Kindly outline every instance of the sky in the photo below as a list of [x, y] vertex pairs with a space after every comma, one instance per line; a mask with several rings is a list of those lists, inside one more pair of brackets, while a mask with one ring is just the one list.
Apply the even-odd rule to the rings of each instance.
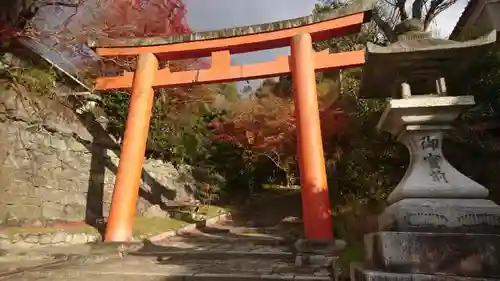
[[[192, 30], [197, 31], [203, 31], [226, 28], [257, 24], [300, 17], [310, 15], [317, 0], [206, 0], [184, 0], [188, 11], [187, 16], [187, 21]], [[439, 36], [447, 38], [450, 34], [469, 0], [458, 0], [457, 3], [444, 12], [439, 15], [435, 24], [439, 26]], [[236, 65], [273, 60], [276, 56], [290, 54], [289, 48], [283, 48], [272, 50], [236, 55], [232, 55], [232, 63]], [[244, 83], [238, 83], [240, 88], [244, 86]], [[251, 86], [256, 86], [255, 81]]]
[[[316, 0], [254, 0], [250, 1], [246, 0], [184, 0], [187, 10], [187, 21], [192, 30], [197, 31], [203, 31], [233, 27], [251, 25], [300, 17], [309, 15], [317, 2]], [[272, 50], [233, 55], [232, 58], [232, 64], [237, 65], [269, 61], [280, 55], [288, 55], [290, 52], [289, 48], [281, 48]], [[241, 81], [236, 83], [240, 90], [249, 84], [245, 81]], [[250, 85], [254, 88], [258, 87], [261, 80], [250, 81]]]

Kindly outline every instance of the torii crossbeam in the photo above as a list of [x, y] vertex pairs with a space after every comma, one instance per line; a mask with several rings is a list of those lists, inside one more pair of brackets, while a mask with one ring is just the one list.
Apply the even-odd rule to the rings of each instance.
[[[105, 237], [105, 241], [127, 241], [131, 239], [137, 200], [154, 96], [154, 88], [210, 83], [217, 83], [270, 77], [291, 73], [293, 78], [294, 97], [297, 124], [299, 163], [305, 232], [308, 239], [317, 240], [333, 240], [331, 214], [323, 152], [315, 78], [315, 72], [360, 66], [364, 64], [364, 51], [356, 51], [330, 54], [328, 51], [314, 52], [312, 46], [313, 40], [323, 40], [338, 36], [359, 32], [362, 25], [368, 21], [375, 1], [369, 0], [359, 0], [357, 3], [322, 14], [266, 24], [215, 31], [195, 33], [183, 36], [119, 39], [107, 39], [88, 42], [90, 47], [94, 48], [99, 56], [123, 56], [138, 55], [138, 61], [135, 73], [125, 73], [121, 76], [96, 78], [95, 90], [103, 90], [132, 88], [129, 110]], [[282, 56], [273, 61], [232, 67], [230, 60], [231, 54], [242, 53], [291, 46], [291, 56]], [[210, 69], [172, 72], [167, 68], [159, 69], [159, 59], [164, 60], [210, 57], [212, 61]]]

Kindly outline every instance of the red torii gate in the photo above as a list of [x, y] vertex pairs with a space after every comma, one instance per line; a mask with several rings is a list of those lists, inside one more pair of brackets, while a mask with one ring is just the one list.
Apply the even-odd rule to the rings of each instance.
[[[131, 238], [137, 200], [154, 96], [153, 88], [210, 83], [217, 83], [270, 77], [291, 73], [293, 78], [294, 98], [297, 122], [299, 165], [302, 190], [303, 213], [306, 237], [313, 240], [329, 240], [333, 239], [330, 207], [322, 142], [315, 77], [315, 71], [356, 67], [364, 64], [364, 51], [356, 51], [330, 54], [328, 51], [314, 52], [312, 46], [313, 40], [325, 40], [330, 38], [359, 32], [363, 24], [368, 21], [373, 5], [373, 1], [363, 1], [355, 4], [323, 14], [261, 25], [216, 31], [196, 33], [184, 36], [119, 39], [106, 39], [89, 43], [100, 56], [122, 56], [139, 55], [135, 72], [115, 77], [99, 77], [96, 81], [95, 90], [102, 90], [132, 88], [129, 110], [105, 237], [105, 241], [127, 241]], [[291, 56], [280, 56], [274, 61], [232, 67], [229, 55], [289, 46], [291, 46]], [[210, 69], [172, 72], [167, 68], [159, 69], [159, 57], [163, 60], [174, 60], [205, 57], [211, 56], [212, 62]]]

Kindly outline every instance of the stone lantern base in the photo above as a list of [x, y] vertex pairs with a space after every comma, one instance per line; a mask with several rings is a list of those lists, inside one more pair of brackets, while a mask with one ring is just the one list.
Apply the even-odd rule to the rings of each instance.
[[410, 152], [410, 164], [405, 176], [388, 198], [390, 205], [379, 217], [379, 231], [365, 236], [365, 263], [351, 265], [351, 278], [356, 281], [367, 280], [446, 280], [500, 280], [500, 206], [486, 199], [488, 195], [487, 189], [459, 172], [442, 155], [442, 139], [443, 131], [449, 129], [449, 125], [465, 108], [474, 104], [473, 97], [440, 97], [422, 96], [403, 99], [391, 100], [379, 123], [379, 128], [397, 136], [399, 141], [405, 144]]

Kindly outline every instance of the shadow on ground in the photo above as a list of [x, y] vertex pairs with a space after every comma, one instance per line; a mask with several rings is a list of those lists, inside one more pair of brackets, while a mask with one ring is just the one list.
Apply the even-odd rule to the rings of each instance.
[[284, 220], [284, 219], [293, 217], [298, 218], [302, 218], [301, 203], [301, 197], [300, 190], [278, 189], [273, 189], [259, 194], [247, 204], [243, 205], [237, 205], [231, 206], [232, 223], [236, 226], [241, 225], [247, 226], [251, 225], [255, 227], [263, 227], [276, 225]]

